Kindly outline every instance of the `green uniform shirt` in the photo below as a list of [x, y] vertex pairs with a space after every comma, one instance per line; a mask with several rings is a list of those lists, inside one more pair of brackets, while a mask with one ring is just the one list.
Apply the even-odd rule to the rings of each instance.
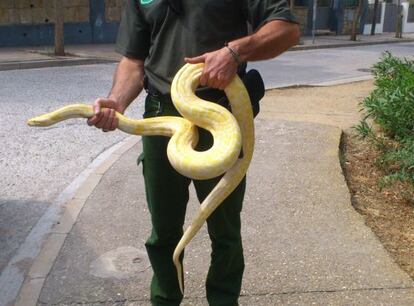
[[127, 0], [120, 26], [117, 41], [117, 51], [125, 56], [134, 58], [145, 59], [145, 73], [150, 83], [163, 94], [169, 93], [172, 80], [177, 71], [184, 65], [184, 57], [194, 57], [223, 47], [225, 43], [247, 35], [247, 22], [249, 22], [254, 30], [269, 21], [277, 19], [296, 22], [289, 10], [287, 0], [182, 0], [183, 14], [179, 16], [169, 7], [167, 0]]

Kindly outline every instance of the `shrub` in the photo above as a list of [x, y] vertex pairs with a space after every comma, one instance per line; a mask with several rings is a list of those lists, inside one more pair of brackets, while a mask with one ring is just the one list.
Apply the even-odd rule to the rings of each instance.
[[[368, 137], [375, 143], [387, 144], [380, 147], [382, 154], [378, 162], [388, 174], [384, 179], [385, 181], [400, 180], [408, 180], [414, 183], [414, 61], [394, 57], [391, 53], [387, 52], [383, 56], [379, 62], [373, 66], [372, 70], [375, 78], [375, 89], [366, 97], [362, 103], [362, 110], [366, 115], [364, 119], [355, 128], [358, 133], [363, 137]], [[381, 133], [374, 133], [371, 127], [367, 122], [368, 117], [380, 127]]]

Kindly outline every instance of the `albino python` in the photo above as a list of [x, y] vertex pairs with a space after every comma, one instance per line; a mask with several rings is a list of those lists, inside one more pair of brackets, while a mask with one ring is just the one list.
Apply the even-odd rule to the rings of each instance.
[[[184, 290], [181, 264], [179, 260], [180, 254], [199, 230], [210, 215], [237, 186], [245, 175], [253, 155], [254, 137], [253, 115], [249, 96], [244, 85], [237, 75], [226, 88], [225, 92], [230, 103], [232, 111], [231, 113], [221, 106], [198, 98], [195, 94], [195, 90], [199, 85], [199, 78], [203, 69], [203, 64], [192, 65], [187, 63], [178, 71], [172, 83], [171, 92], [173, 103], [183, 118], [170, 116], [150, 118], [139, 120], [130, 119], [119, 113], [115, 114], [119, 121], [119, 129], [127, 133], [137, 135], [159, 135], [171, 137], [167, 149], [168, 158], [173, 167], [181, 174], [194, 179], [209, 179], [224, 174], [220, 181], [202, 203], [190, 226], [186, 229], [173, 254], [173, 261], [177, 270], [178, 280], [181, 292]], [[49, 126], [66, 119], [82, 117], [87, 118], [92, 117], [94, 113], [91, 105], [79, 104], [72, 104], [49, 113], [28, 120], [28, 126]], [[208, 151], [199, 152], [194, 150], [198, 140], [197, 126], [204, 128], [212, 134], [214, 139], [214, 144]], [[243, 153], [239, 159], [241, 149]]]

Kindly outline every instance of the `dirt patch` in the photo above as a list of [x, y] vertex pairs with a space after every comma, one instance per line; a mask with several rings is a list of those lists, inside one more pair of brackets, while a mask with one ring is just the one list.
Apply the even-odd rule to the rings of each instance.
[[363, 140], [352, 134], [344, 134], [342, 145], [343, 153], [342, 163], [345, 175], [352, 198], [352, 202], [356, 210], [364, 216], [366, 223], [378, 237], [384, 246], [391, 254], [397, 263], [414, 279], [414, 190], [413, 186], [408, 183], [397, 182], [387, 187], [383, 187], [380, 180], [384, 173], [377, 166], [375, 162], [379, 156], [380, 152], [370, 144], [368, 140]]
[[384, 175], [375, 163], [379, 153], [369, 142], [358, 138], [351, 127], [360, 121], [359, 104], [369, 93], [374, 88], [372, 81], [363, 81], [349, 84], [325, 87], [307, 87], [278, 89], [267, 92], [262, 104], [261, 118], [273, 118], [297, 121], [304, 121], [332, 125], [342, 128], [345, 132], [342, 143], [342, 149], [341, 162], [351, 194], [354, 207], [364, 218], [366, 222], [398, 264], [414, 279], [414, 187], [408, 184], [397, 183], [390, 187], [381, 188], [380, 178]]

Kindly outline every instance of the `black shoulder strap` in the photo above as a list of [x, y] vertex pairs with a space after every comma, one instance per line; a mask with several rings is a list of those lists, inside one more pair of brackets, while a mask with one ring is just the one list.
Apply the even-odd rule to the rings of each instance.
[[170, 9], [178, 16], [182, 16], [184, 13], [182, 2], [182, 0], [166, 0]]

